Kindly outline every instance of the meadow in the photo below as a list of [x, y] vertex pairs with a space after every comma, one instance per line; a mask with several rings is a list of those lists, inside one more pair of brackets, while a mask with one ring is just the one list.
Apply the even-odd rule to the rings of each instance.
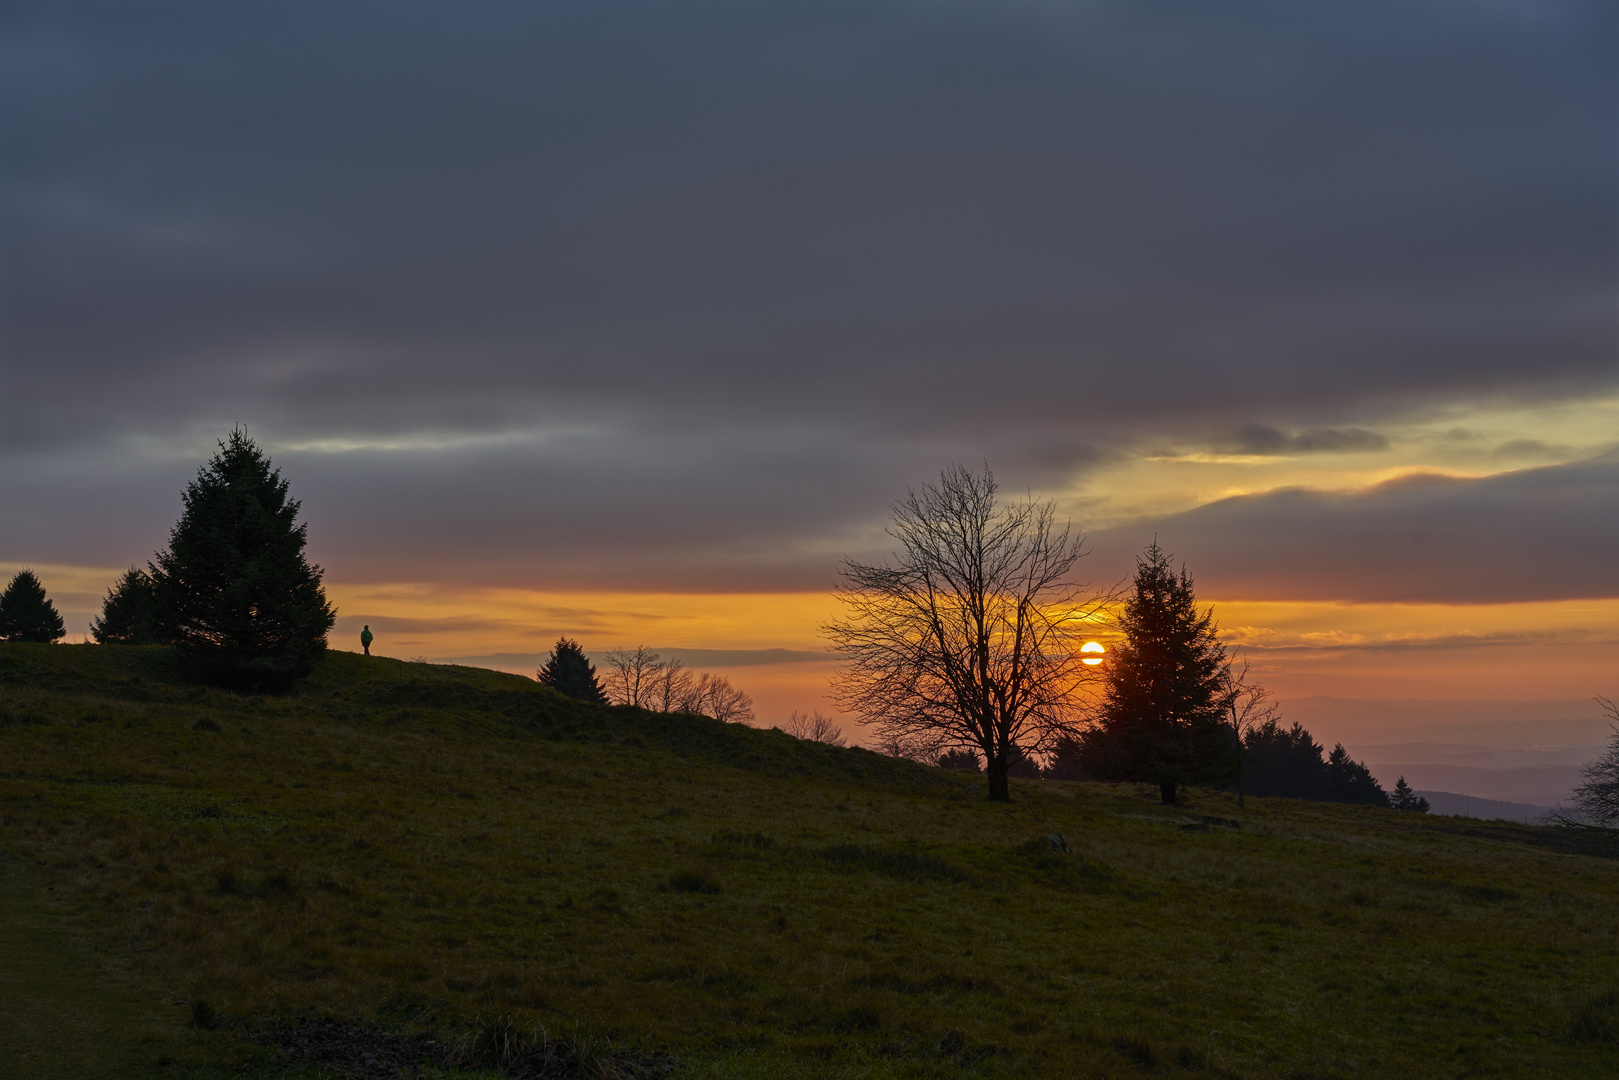
[[10, 930], [0, 948], [0, 1076], [193, 1077], [323, 1075], [266, 1045], [263, 1033], [320, 1016], [350, 1029], [418, 1037], [422, 1076], [498, 1075], [498, 1046], [565, 1045], [574, 1073], [687, 1078], [1165, 1076], [1323, 1080], [1377, 1075], [1551, 1077], [1619, 1075], [1619, 852], [1561, 830], [1383, 810], [1201, 793], [1165, 809], [1155, 788], [1015, 780], [1011, 805], [985, 802], [981, 778], [711, 720], [576, 703], [516, 675], [332, 653], [291, 693], [252, 697], [183, 683], [163, 648], [0, 644], [0, 893]]

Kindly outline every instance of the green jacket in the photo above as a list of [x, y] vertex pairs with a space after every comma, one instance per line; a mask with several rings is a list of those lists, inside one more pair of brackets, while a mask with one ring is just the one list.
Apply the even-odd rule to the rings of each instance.
[[369, 645], [373, 639], [373, 634], [367, 629], [363, 629], [360, 638], [362, 645]]

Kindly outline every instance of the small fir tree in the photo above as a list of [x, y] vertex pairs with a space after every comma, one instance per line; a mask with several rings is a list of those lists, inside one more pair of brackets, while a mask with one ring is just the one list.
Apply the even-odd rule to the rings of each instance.
[[1389, 805], [1394, 809], [1428, 813], [1430, 809], [1430, 803], [1424, 797], [1418, 796], [1401, 774], [1393, 791], [1389, 796]]
[[578, 642], [563, 637], [559, 639], [546, 663], [537, 674], [538, 681], [568, 697], [597, 704], [607, 705], [607, 696], [596, 676], [594, 665], [590, 664]]
[[307, 525], [295, 522], [301, 503], [288, 498], [289, 485], [253, 441], [237, 428], [183, 493], [184, 514], [171, 532], [169, 548], [158, 554], [150, 568], [164, 632], [171, 636], [183, 663], [195, 679], [250, 690], [279, 691], [309, 672], [324, 649], [337, 612], [325, 601], [321, 568], [308, 563], [304, 555]]
[[1177, 574], [1168, 555], [1154, 542], [1137, 562], [1137, 573], [1119, 625], [1126, 640], [1115, 648], [1106, 694], [1096, 725], [1082, 738], [1079, 768], [1096, 779], [1157, 783], [1164, 804], [1174, 803], [1182, 784], [1222, 786], [1235, 782], [1240, 761], [1240, 745], [1225, 715], [1225, 650], [1217, 638], [1212, 612], [1197, 609], [1192, 580], [1183, 567]]
[[48, 597], [42, 583], [30, 569], [24, 569], [14, 576], [0, 596], [0, 639], [13, 642], [52, 643], [65, 635], [63, 620]]
[[104, 600], [102, 614], [91, 622], [90, 631], [94, 640], [101, 644], [150, 645], [170, 643], [162, 629], [156, 590], [150, 575], [142, 569], [131, 567], [109, 590]]

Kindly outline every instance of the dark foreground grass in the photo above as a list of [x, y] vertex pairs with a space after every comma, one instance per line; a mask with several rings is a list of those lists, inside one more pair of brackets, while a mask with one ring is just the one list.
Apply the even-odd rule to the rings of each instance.
[[[735, 726], [573, 704], [527, 680], [483, 671], [334, 654], [293, 694], [250, 698], [181, 684], [163, 650], [0, 644], [0, 865], [46, 919], [23, 929], [66, 968], [88, 961], [46, 938], [92, 942], [95, 964], [124, 971], [119, 1008], [65, 991], [61, 1004], [130, 1076], [280, 1069], [253, 1036], [312, 1014], [471, 1047], [490, 1030], [564, 1043], [590, 1071], [673, 1058], [675, 1077], [1168, 1076], [1322, 1078], [1384, 1075], [1550, 1077], [1619, 1075], [1619, 861], [1557, 850], [1550, 830], [1355, 808], [1203, 796], [1169, 811], [1130, 787], [1021, 782], [1011, 806], [985, 804], [972, 778]], [[0, 1073], [47, 1040], [50, 1034], [26, 1025], [0, 1053]]]

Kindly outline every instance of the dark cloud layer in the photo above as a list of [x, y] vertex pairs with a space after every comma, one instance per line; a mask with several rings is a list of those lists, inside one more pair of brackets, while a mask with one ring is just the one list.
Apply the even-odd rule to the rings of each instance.
[[1484, 5], [1368, 0], [1323, 4], [905, 2], [387, 3], [20, 4], [0, 45], [4, 254], [0, 384], [0, 550], [20, 557], [122, 564], [159, 544], [189, 470], [173, 451], [244, 420], [281, 450], [332, 572], [369, 581], [436, 576], [558, 586], [821, 588], [839, 550], [863, 550], [881, 507], [948, 461], [991, 459], [1012, 486], [1049, 481], [1169, 433], [1265, 454], [1379, 449], [1378, 418], [1426, 404], [1498, 396], [1553, 398], [1614, 389], [1619, 242], [1615, 9], [1600, 0]]
[[1619, 597], [1619, 561], [1614, 558], [1614, 538], [1619, 535], [1619, 454], [1583, 462], [1525, 470], [1475, 480], [1419, 474], [1346, 495], [1299, 489], [1222, 500], [1180, 515], [1096, 536], [1097, 549], [1113, 559], [1152, 536], [1186, 562], [1206, 594], [1250, 599], [1468, 603]]
[[1251, 423], [1244, 426], [1228, 444], [1226, 448], [1242, 453], [1265, 456], [1310, 453], [1357, 453], [1387, 450], [1391, 445], [1385, 435], [1361, 428], [1327, 428], [1302, 431], [1290, 435], [1270, 425]]

